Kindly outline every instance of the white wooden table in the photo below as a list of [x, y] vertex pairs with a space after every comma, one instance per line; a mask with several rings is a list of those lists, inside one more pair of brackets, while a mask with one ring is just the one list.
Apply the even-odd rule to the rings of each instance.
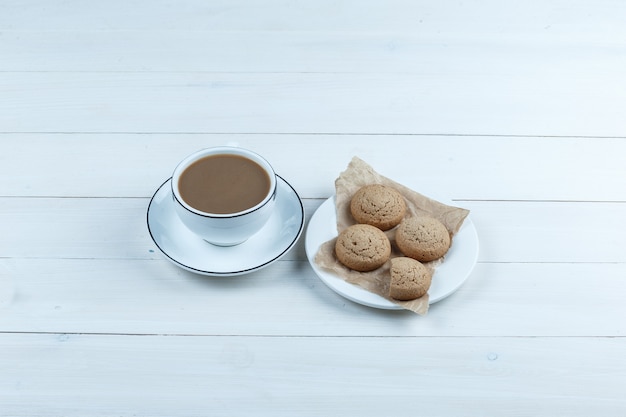
[[[0, 416], [538, 416], [626, 416], [626, 116], [626, 3], [613, 1], [437, 2], [390, 0], [86, 1], [0, 0]], [[427, 195], [442, 196], [469, 210], [480, 239], [479, 261], [467, 282], [453, 295], [431, 306], [427, 315], [368, 308], [339, 296], [320, 281], [305, 256], [303, 237], [283, 259], [260, 271], [240, 277], [214, 278], [186, 272], [166, 260], [150, 239], [145, 220], [149, 199], [181, 158], [198, 149], [234, 142], [263, 154], [302, 197], [308, 219], [334, 191], [334, 179], [356, 155], [385, 175]]]

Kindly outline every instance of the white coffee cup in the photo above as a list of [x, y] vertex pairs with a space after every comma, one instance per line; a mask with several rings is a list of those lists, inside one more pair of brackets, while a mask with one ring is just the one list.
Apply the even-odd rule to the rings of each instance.
[[[276, 175], [271, 165], [261, 156], [244, 148], [224, 146], [204, 149], [191, 154], [180, 162], [174, 170], [171, 182], [175, 211], [185, 226], [203, 239], [212, 244], [220, 246], [233, 246], [244, 242], [263, 228], [271, 216], [275, 204], [277, 184]], [[194, 163], [204, 158], [219, 155], [244, 157], [258, 164], [269, 177], [269, 189], [263, 198], [258, 204], [240, 211], [229, 213], [214, 213], [203, 211], [193, 207], [182, 197], [179, 182], [182, 174]], [[214, 197], [219, 199], [219, 194]]]

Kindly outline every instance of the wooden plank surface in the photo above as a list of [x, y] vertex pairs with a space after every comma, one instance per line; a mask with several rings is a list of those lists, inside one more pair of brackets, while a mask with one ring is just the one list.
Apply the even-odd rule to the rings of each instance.
[[522, 4], [501, 2], [494, 0], [459, 2], [447, 0], [436, 3], [406, 0], [368, 1], [365, 8], [361, 0], [322, 0], [312, 3], [304, 1], [270, 0], [260, 3], [243, 0], [217, 0], [207, 4], [192, 0], [183, 0], [173, 4], [167, 0], [136, 0], [132, 1], [114, 0], [108, 3], [91, 2], [87, 8], [81, 0], [70, 0], [50, 6], [35, 0], [4, 0], [3, 5], [4, 12], [0, 17], [0, 27], [7, 31], [96, 31], [115, 32], [124, 30], [162, 32], [177, 31], [237, 31], [252, 32], [259, 31], [278, 32], [301, 31], [323, 33], [347, 32], [360, 33], [373, 33], [404, 32], [429, 34], [433, 36], [449, 35], [456, 37], [487, 34], [516, 35], [524, 38], [536, 36], [569, 39], [578, 42], [600, 39], [606, 41], [624, 29], [619, 25], [624, 19], [619, 12], [619, 4], [611, 0], [599, 0], [592, 3], [582, 0], [554, 0], [547, 3], [539, 0], [531, 0]]
[[479, 263], [466, 283], [452, 296], [431, 306], [427, 316], [421, 317], [409, 312], [377, 310], [354, 303], [338, 295], [324, 285], [304, 261], [284, 261], [244, 277], [216, 278], [200, 276], [183, 271], [167, 261], [132, 260], [1, 259], [0, 264], [2, 275], [12, 277], [11, 286], [7, 288], [0, 319], [0, 329], [9, 332], [100, 333], [112, 334], [231, 335], [316, 336], [548, 336], [623, 337], [626, 331], [622, 316], [623, 294], [626, 289], [626, 263]]
[[[617, 1], [499, 1], [322, 0], [313, 2], [288, 0], [78, 1], [3, 0], [0, 7], [0, 417], [51, 416], [326, 416], [333, 415], [528, 416], [623, 416], [626, 405], [622, 392], [626, 379], [624, 305], [626, 286], [626, 122], [622, 114], [626, 97], [626, 10]], [[469, 209], [480, 239], [479, 262], [466, 283], [452, 296], [431, 306], [427, 315], [373, 309], [349, 301], [322, 284], [308, 264], [302, 241], [281, 261], [248, 276], [215, 279], [186, 272], [165, 260], [149, 237], [144, 219], [149, 199], [180, 159], [199, 148], [233, 143], [262, 153], [303, 198], [307, 220], [334, 191], [334, 180], [356, 155], [383, 174], [422, 193]]]
[[247, 74], [225, 73], [125, 73], [77, 72], [73, 73], [7, 72], [0, 79], [0, 88], [4, 92], [0, 106], [0, 124], [5, 132], [190, 132], [227, 133], [309, 133], [436, 134], [570, 136], [598, 136], [623, 137], [625, 125], [618, 106], [626, 100], [626, 90], [613, 87], [620, 82], [623, 68], [617, 74], [605, 75], [614, 81], [601, 82], [596, 78], [570, 76], [558, 70], [539, 76], [522, 73], [485, 77], [481, 75], [443, 78], [439, 75], [392, 74], [262, 73]]
[[[497, 18], [490, 16], [483, 32], [476, 31], [476, 25], [460, 24], [454, 33], [442, 25], [427, 30], [425, 22], [404, 28], [378, 26], [363, 30], [350, 29], [347, 23], [326, 32], [313, 27], [306, 30], [296, 28], [275, 30], [269, 28], [222, 30], [209, 27], [198, 29], [175, 28], [159, 30], [125, 28], [116, 30], [71, 28], [57, 29], [10, 30], [5, 22], [0, 50], [7, 59], [0, 63], [0, 70], [8, 72], [227, 72], [238, 73], [406, 73], [463, 78], [469, 75], [484, 77], [511, 74], [547, 75], [566, 65], [568, 75], [581, 78], [612, 74], [616, 76], [624, 64], [623, 43], [609, 32], [605, 26], [608, 22], [592, 24], [587, 32], [564, 27], [547, 29], [536, 26], [528, 29], [523, 35], [509, 28], [488, 27]], [[611, 65], [600, 66], [598, 60]]]
[[172, 172], [178, 162], [190, 153], [205, 147], [235, 144], [261, 153], [272, 163], [277, 173], [290, 182], [303, 198], [327, 198], [334, 193], [334, 181], [354, 156], [360, 157], [384, 175], [431, 197], [453, 200], [513, 200], [626, 202], [626, 178], [623, 161], [626, 154], [626, 140], [617, 138], [565, 138], [403, 135], [284, 135], [262, 134], [243, 135], [231, 134], [95, 134], [70, 133], [66, 134], [0, 134], [0, 192], [3, 197], [136, 197], [149, 198]]
[[[494, 1], [439, 5], [403, 1], [362, 3], [351, 1], [317, 3], [273, 1], [266, 5], [221, 1], [202, 6], [190, 1], [173, 6], [167, 2], [113, 2], [105, 6], [91, 4], [88, 8], [74, 1], [43, 8], [35, 2], [19, 3], [5, 2], [0, 23], [2, 42], [0, 125], [5, 132], [169, 132], [190, 131], [196, 132], [299, 133], [433, 133], [517, 135], [624, 136], [624, 125], [619, 109], [626, 96], [626, 90], [619, 88], [626, 65], [622, 18], [611, 1], [564, 3], [530, 2], [523, 7], [510, 7]], [[308, 115], [315, 115], [315, 123], [310, 123]]]
[[[170, 416], [217, 416], [273, 414], [278, 416], [361, 415], [392, 415], [411, 416], [418, 412], [429, 416], [526, 415], [549, 416], [555, 410], [567, 416], [620, 415], [626, 405], [622, 392], [626, 369], [623, 362], [616, 363], [610, 358], [619, 357], [626, 347], [622, 338], [358, 338], [342, 337], [336, 338], [204, 337], [53, 335], [15, 335], [0, 335], [4, 347], [0, 364], [12, 377], [0, 377], [0, 397], [5, 415], [131, 415]], [[389, 360], [397, 361], [402, 366], [389, 366]], [[72, 402], [57, 400], [72, 397]], [[24, 362], [24, 355], [33, 360]]]

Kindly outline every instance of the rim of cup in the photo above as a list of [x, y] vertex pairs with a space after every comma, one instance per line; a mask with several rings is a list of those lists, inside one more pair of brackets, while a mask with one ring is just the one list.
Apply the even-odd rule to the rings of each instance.
[[[191, 154], [178, 163], [173, 173], [171, 183], [172, 194], [177, 203], [187, 210], [193, 213], [204, 217], [219, 218], [229, 218], [242, 216], [251, 213], [260, 209], [273, 199], [276, 193], [277, 185], [276, 175], [272, 166], [265, 158], [254, 152], [244, 148], [225, 146], [215, 147], [202, 149]], [[245, 157], [259, 164], [268, 175], [270, 180], [270, 184], [269, 191], [263, 200], [257, 204], [245, 210], [233, 213], [211, 213], [202, 211], [195, 208], [186, 203], [180, 194], [178, 184], [180, 176], [184, 170], [194, 162], [207, 156], [214, 155], [236, 155]]]

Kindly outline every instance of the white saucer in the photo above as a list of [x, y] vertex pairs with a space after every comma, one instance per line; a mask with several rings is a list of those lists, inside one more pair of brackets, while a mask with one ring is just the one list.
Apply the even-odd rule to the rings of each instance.
[[151, 199], [147, 213], [148, 230], [154, 242], [167, 258], [180, 267], [195, 273], [214, 276], [233, 276], [253, 272], [269, 265], [283, 256], [296, 243], [302, 232], [304, 224], [304, 208], [296, 191], [281, 177], [277, 176], [277, 193], [274, 213], [263, 229], [242, 244], [229, 247], [220, 247], [207, 243], [184, 226], [174, 211], [170, 182], [171, 178], [162, 184]]
[[[336, 221], [335, 200], [333, 196], [324, 202], [313, 215], [308, 225], [305, 240], [305, 248], [310, 264], [318, 276], [326, 285], [339, 294], [348, 299], [367, 306], [383, 309], [400, 310], [402, 307], [378, 295], [352, 284], [333, 274], [317, 267], [314, 261], [315, 255], [321, 245], [337, 236]], [[464, 221], [462, 226], [454, 237], [453, 244], [445, 257], [445, 261], [436, 268], [429, 291], [429, 304], [439, 301], [455, 292], [468, 278], [477, 262], [479, 245], [477, 233], [474, 225], [469, 216]]]

